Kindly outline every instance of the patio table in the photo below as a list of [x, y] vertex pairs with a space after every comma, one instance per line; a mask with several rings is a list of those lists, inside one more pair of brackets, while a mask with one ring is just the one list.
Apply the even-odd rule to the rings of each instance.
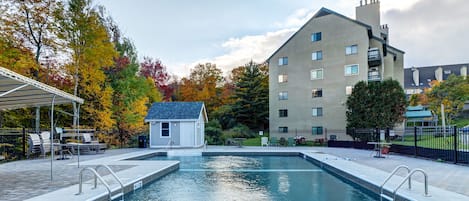
[[390, 145], [393, 143], [381, 142], [367, 142], [367, 144], [371, 144], [375, 146], [375, 149], [373, 150], [377, 151], [376, 155], [373, 157], [378, 158], [384, 158], [386, 157], [382, 156], [381, 152], [383, 147], [383, 145]]

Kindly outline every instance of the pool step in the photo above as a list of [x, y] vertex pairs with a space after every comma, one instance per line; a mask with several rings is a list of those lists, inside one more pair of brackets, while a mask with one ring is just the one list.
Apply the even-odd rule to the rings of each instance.
[[125, 195], [121, 192], [118, 193], [112, 196], [110, 200], [112, 201], [115, 200], [124, 201], [123, 196]]
[[186, 151], [177, 150], [175, 151], [167, 151], [167, 156], [202, 156], [202, 152]]
[[[393, 201], [394, 199], [384, 194], [380, 194], [380, 196], [381, 198], [385, 198], [386, 200]], [[380, 199], [382, 200], [384, 199]]]

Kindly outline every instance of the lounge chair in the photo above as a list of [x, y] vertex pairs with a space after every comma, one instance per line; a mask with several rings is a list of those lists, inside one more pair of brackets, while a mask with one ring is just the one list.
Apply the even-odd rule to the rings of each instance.
[[[42, 154], [45, 156], [46, 153], [50, 153], [51, 149], [51, 142], [52, 142], [50, 138], [51, 136], [49, 131], [42, 131], [39, 136], [41, 137], [42, 149]], [[58, 151], [58, 147], [54, 147], [54, 151]]]
[[269, 145], [272, 146], [278, 146], [279, 145], [278, 141], [276, 137], [272, 137], [271, 136]]
[[35, 154], [38, 153], [42, 154], [42, 143], [40, 138], [38, 134], [27, 134], [29, 135], [28, 142], [29, 145], [28, 148], [27, 158], [29, 158], [31, 154]]
[[88, 145], [90, 146], [80, 146], [83, 147], [79, 150], [82, 151], [87, 152], [91, 152], [93, 151], [97, 153], [102, 152], [100, 151], [104, 152], [107, 148], [107, 145], [104, 143], [99, 143], [99, 141], [97, 140], [93, 140], [90, 133], [83, 133], [83, 144]]
[[92, 138], [90, 133], [83, 133], [83, 143], [87, 144], [94, 143], [99, 143], [99, 141], [97, 140], [92, 140]]

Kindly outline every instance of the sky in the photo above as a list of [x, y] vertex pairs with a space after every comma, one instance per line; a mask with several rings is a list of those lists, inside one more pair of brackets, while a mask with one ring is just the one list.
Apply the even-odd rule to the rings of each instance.
[[[95, 0], [96, 4], [103, 5], [108, 13], [116, 21], [124, 35], [133, 41], [137, 49], [141, 61], [144, 57], [159, 58], [167, 68], [168, 72], [181, 78], [189, 75], [190, 69], [200, 63], [210, 62], [215, 64], [226, 73], [232, 69], [245, 64], [252, 60], [256, 62], [263, 62], [272, 54], [294, 33], [322, 7], [330, 9], [355, 20], [355, 7], [360, 4], [360, 0]], [[390, 44], [395, 47], [406, 52], [404, 59], [404, 67], [444, 65], [448, 64], [469, 63], [469, 19], [467, 12], [469, 5], [469, 0], [381, 0], [381, 24], [387, 24], [390, 29]]]

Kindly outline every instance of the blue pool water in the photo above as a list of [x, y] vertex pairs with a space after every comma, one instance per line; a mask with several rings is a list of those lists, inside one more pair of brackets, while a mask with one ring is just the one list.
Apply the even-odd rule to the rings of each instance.
[[266, 200], [285, 201], [365, 201], [378, 200], [357, 187], [349, 184], [333, 176], [316, 166], [301, 157], [275, 156], [185, 156], [175, 157], [157, 156], [146, 160], [180, 160], [180, 169], [127, 196], [125, 200], [139, 200], [196, 201], [241, 200], [258, 201]]

